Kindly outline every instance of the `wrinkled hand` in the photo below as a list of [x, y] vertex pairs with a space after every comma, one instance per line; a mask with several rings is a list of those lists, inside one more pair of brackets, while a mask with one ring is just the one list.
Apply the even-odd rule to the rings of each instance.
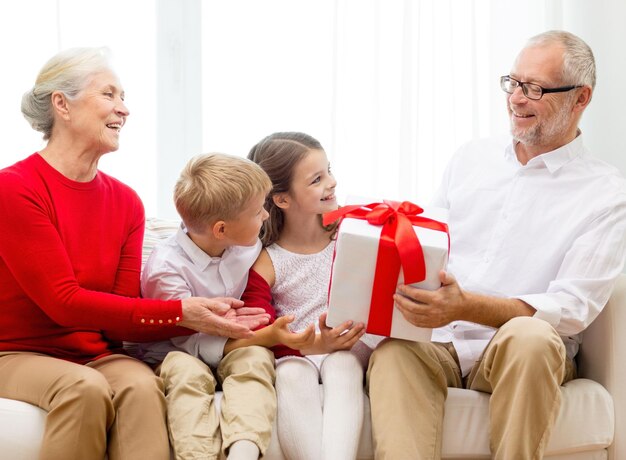
[[300, 350], [312, 347], [315, 340], [315, 328], [313, 324], [311, 324], [304, 330], [300, 332], [294, 332], [290, 331], [288, 325], [296, 318], [292, 315], [285, 315], [287, 316], [278, 317], [270, 327], [272, 328], [277, 344], [282, 344], [292, 349]]
[[243, 307], [243, 302], [237, 299], [231, 298], [213, 298], [191, 297], [182, 300], [182, 319], [178, 324], [179, 326], [212, 335], [216, 335], [233, 338], [248, 338], [254, 335], [248, 325], [244, 321], [240, 323], [237, 313], [237, 309]]
[[465, 295], [455, 278], [446, 271], [441, 270], [439, 276], [442, 284], [439, 289], [432, 291], [415, 288], [407, 285], [398, 286], [398, 293], [393, 296], [398, 308], [408, 322], [418, 327], [435, 328], [446, 325], [453, 321], [461, 319], [465, 301]]
[[321, 341], [326, 352], [330, 352], [340, 350], [350, 350], [358, 340], [362, 337], [365, 332], [365, 325], [362, 323], [353, 324], [353, 321], [347, 321], [333, 328], [326, 325], [326, 321], [327, 313], [322, 313], [319, 318], [319, 322]]
[[270, 316], [263, 308], [255, 307], [246, 307], [238, 304], [233, 306], [229, 312], [234, 316], [232, 318], [238, 323], [246, 326], [250, 329], [253, 330], [261, 326], [266, 325], [270, 322]]

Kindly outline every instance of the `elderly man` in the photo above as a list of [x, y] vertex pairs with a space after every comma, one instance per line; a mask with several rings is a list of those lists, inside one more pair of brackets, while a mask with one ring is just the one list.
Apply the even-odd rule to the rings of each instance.
[[541, 459], [560, 406], [560, 385], [576, 376], [573, 359], [578, 349], [581, 332], [595, 319], [608, 299], [615, 280], [622, 269], [626, 250], [626, 188], [616, 169], [590, 156], [577, 124], [591, 99], [595, 83], [595, 63], [591, 49], [579, 38], [567, 32], [549, 31], [530, 39], [515, 61], [509, 75], [501, 77], [500, 83], [505, 95], [513, 140], [480, 140], [464, 145], [449, 164], [434, 204], [450, 209], [451, 251], [448, 270], [440, 272], [441, 288], [432, 292], [401, 285], [395, 299], [404, 316], [414, 325], [435, 328], [432, 343], [421, 343], [387, 339], [373, 354], [367, 374], [371, 406], [376, 459], [440, 459], [446, 387], [462, 387], [490, 393], [490, 445], [494, 459]]

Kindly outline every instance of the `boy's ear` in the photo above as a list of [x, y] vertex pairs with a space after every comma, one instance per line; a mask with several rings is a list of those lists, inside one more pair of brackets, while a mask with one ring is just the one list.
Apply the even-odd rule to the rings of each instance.
[[278, 207], [282, 209], [285, 209], [289, 207], [290, 202], [290, 198], [288, 194], [286, 193], [277, 193], [272, 196], [273, 203]]
[[214, 237], [217, 239], [223, 239], [225, 236], [226, 229], [226, 225], [224, 221], [221, 220], [216, 222], [215, 223], [212, 228], [212, 232]]

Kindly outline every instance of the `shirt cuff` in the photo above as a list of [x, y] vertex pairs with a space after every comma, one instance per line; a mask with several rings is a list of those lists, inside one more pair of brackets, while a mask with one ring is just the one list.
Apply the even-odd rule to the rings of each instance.
[[178, 337], [171, 339], [173, 344], [180, 349], [198, 358], [211, 367], [216, 368], [224, 356], [224, 347], [228, 338], [219, 336], [214, 336], [201, 333], [197, 333], [190, 336], [182, 337]]
[[555, 330], [561, 321], [561, 308], [558, 302], [545, 294], [529, 294], [531, 295], [518, 296], [516, 298], [525, 302], [535, 309], [536, 313], [532, 316], [543, 320], [549, 323]]

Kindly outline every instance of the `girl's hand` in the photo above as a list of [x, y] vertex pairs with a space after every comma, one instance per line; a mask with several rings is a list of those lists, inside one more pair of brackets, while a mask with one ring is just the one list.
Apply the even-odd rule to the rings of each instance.
[[289, 330], [288, 325], [296, 318], [292, 315], [287, 315], [277, 318], [275, 321], [270, 327], [274, 329], [275, 339], [277, 344], [282, 344], [290, 348], [297, 350], [301, 350], [313, 346], [315, 339], [315, 329], [313, 324], [311, 324], [303, 331], [295, 333]]
[[323, 349], [329, 352], [340, 350], [350, 350], [365, 333], [365, 325], [362, 323], [353, 324], [353, 321], [347, 321], [333, 328], [327, 326], [326, 323], [327, 312], [321, 314], [319, 318], [320, 338]]

